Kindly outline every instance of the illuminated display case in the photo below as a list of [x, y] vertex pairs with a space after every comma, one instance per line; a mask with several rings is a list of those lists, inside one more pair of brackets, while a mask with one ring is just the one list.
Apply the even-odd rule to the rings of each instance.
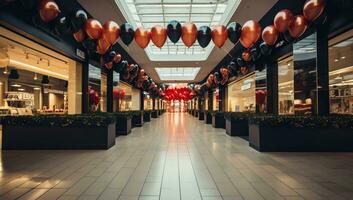
[[227, 111], [234, 112], [254, 112], [256, 111], [255, 96], [255, 73], [253, 73], [239, 80], [237, 80], [229, 84], [227, 89], [228, 99]]

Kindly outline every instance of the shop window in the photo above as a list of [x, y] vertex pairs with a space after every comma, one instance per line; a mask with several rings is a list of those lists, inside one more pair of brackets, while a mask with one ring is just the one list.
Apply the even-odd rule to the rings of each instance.
[[93, 112], [104, 111], [103, 102], [101, 80], [102, 76], [101, 72], [101, 68], [90, 64], [89, 65], [89, 108], [91, 112]]
[[330, 46], [329, 49], [329, 84], [330, 106], [330, 113], [353, 114], [353, 29], [329, 41]]
[[256, 98], [256, 112], [259, 113], [266, 113], [267, 111], [267, 71], [268, 70], [264, 69], [260, 71], [258, 70], [255, 71], [256, 76], [256, 80], [255, 82], [256, 86], [256, 90], [255, 94]]
[[213, 93], [213, 110], [218, 111], [219, 109], [219, 104], [220, 98], [219, 94], [219, 90], [217, 87]]
[[256, 88], [255, 84], [255, 80], [256, 76], [254, 72], [248, 76], [228, 85], [228, 105], [227, 107], [228, 111], [233, 112], [254, 112], [256, 111], [256, 107], [255, 88]]
[[126, 83], [120, 81], [117, 85], [113, 87], [113, 100], [114, 98], [113, 105], [113, 111], [124, 111], [133, 110], [132, 103], [132, 97], [133, 93], [132, 86]]
[[293, 56], [289, 56], [289, 57], [282, 59], [278, 62], [278, 110], [279, 114], [294, 114], [294, 73]]
[[294, 114], [310, 114], [314, 113], [314, 108], [316, 104], [317, 89], [316, 84], [316, 72], [317, 74], [316, 65], [317, 54], [316, 47], [316, 33], [314, 33], [293, 44], [294, 73]]

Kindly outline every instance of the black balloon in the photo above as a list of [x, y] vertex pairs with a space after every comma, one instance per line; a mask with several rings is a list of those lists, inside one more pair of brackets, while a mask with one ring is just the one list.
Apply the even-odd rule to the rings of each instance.
[[289, 43], [293, 42], [294, 41], [294, 37], [293, 39], [292, 37], [289, 32], [290, 31], [287, 31], [283, 33], [283, 37], [286, 42]]
[[133, 41], [135, 32], [134, 31], [133, 26], [128, 23], [123, 23], [125, 24], [121, 25], [120, 30], [120, 35], [121, 39], [126, 46], [130, 46], [128, 45]]
[[103, 56], [104, 62], [106, 63], [113, 62], [115, 55], [116, 57], [116, 52], [114, 51], [110, 51], [106, 52]]
[[238, 67], [236, 62], [232, 61], [231, 61], [228, 66], [230, 70], [231, 76], [236, 76], [237, 75]]
[[217, 81], [221, 81], [222, 79], [222, 77], [219, 72], [215, 72], [214, 75]]
[[56, 20], [54, 28], [55, 32], [59, 35], [62, 35], [69, 34], [71, 30], [71, 28], [67, 18], [66, 17], [62, 17], [57, 20]]
[[257, 47], [253, 47], [252, 49], [251, 47], [250, 54], [250, 55], [253, 61], [257, 61], [259, 58], [260, 60], [261, 54]]
[[96, 41], [92, 40], [87, 37], [83, 40], [83, 46], [90, 52], [95, 52], [96, 50]]
[[246, 63], [245, 62], [242, 58], [238, 57], [240, 58], [237, 58], [237, 64], [240, 66], [245, 66]]
[[264, 42], [260, 44], [260, 50], [262, 55], [267, 56], [271, 54], [272, 50], [272, 48]]
[[171, 20], [167, 26], [167, 34], [169, 38], [174, 44], [178, 42], [182, 34], [181, 25], [178, 21], [174, 20], [172, 20], [172, 22]]
[[197, 40], [200, 46], [203, 48], [207, 47], [211, 40], [212, 39], [211, 30], [208, 26], [201, 26], [198, 31], [197, 38]]
[[81, 10], [77, 10], [72, 16], [70, 22], [71, 20], [71, 25], [73, 32], [77, 32], [84, 27], [85, 24], [88, 18], [87, 13], [85, 11]]
[[126, 60], [122, 60], [124, 61], [121, 61], [120, 65], [118, 71], [119, 69], [119, 73], [120, 71], [123, 75], [128, 73], [128, 62]]
[[242, 26], [238, 23], [237, 22], [234, 22], [230, 23], [227, 27], [228, 35], [228, 39], [234, 44], [236, 44], [238, 41], [240, 37], [241, 33]]

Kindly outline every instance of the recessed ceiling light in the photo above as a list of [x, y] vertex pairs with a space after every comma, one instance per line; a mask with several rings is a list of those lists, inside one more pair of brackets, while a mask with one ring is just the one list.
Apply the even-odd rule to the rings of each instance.
[[338, 62], [339, 60], [338, 59], [334, 59], [334, 62]]
[[343, 56], [342, 55], [341, 59], [345, 59], [347, 57]]
[[25, 91], [25, 89], [21, 88], [19, 88], [18, 91]]
[[15, 84], [11, 85], [11, 87], [20, 87], [22, 86], [18, 84]]
[[36, 87], [32, 89], [36, 90], [40, 90], [40, 88], [38, 87]]

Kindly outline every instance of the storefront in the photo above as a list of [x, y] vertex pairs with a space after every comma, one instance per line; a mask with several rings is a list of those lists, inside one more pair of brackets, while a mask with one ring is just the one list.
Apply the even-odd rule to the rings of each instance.
[[353, 29], [352, 29], [330, 40], [329, 41], [329, 86], [330, 108], [330, 113], [349, 114], [353, 114]]
[[140, 102], [141, 104], [140, 95], [140, 90], [132, 87], [132, 86], [122, 81], [120, 81], [117, 85], [113, 87], [113, 94], [114, 98], [113, 105], [113, 110], [114, 112], [119, 111], [140, 110]]
[[0, 27], [0, 97], [1, 115], [21, 115], [44, 114], [74, 114], [81, 113], [81, 101], [82, 95], [81, 74], [82, 67], [80, 63], [29, 40], [7, 29]]
[[294, 70], [293, 57], [291, 54], [290, 56], [286, 56], [283, 58], [279, 59], [278, 64], [278, 113], [282, 115], [283, 114], [294, 114]]
[[227, 91], [228, 96], [227, 99], [228, 104], [227, 107], [227, 111], [232, 112], [255, 112], [256, 110], [255, 97], [255, 77], [256, 79], [255, 73], [252, 73], [248, 75], [232, 82], [228, 84]]

